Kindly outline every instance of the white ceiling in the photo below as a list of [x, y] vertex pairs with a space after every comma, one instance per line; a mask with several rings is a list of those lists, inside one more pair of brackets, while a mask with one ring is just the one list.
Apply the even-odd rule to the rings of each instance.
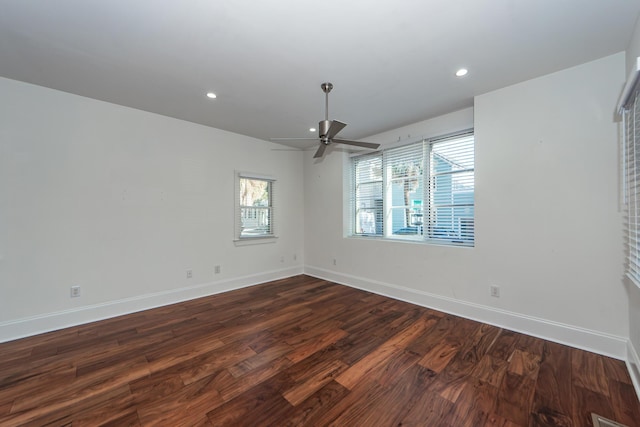
[[[330, 97], [330, 117], [350, 124], [339, 135], [344, 138], [357, 139], [473, 105], [472, 96], [625, 50], [640, 10], [639, 0], [291, 0], [55, 0], [0, 0], [0, 76], [11, 78], [219, 128], [257, 138], [311, 136], [308, 129], [324, 117], [324, 97], [319, 84], [328, 80], [335, 85]], [[469, 75], [462, 79], [453, 76], [458, 67], [468, 67]], [[204, 97], [207, 90], [219, 94], [215, 101]]]

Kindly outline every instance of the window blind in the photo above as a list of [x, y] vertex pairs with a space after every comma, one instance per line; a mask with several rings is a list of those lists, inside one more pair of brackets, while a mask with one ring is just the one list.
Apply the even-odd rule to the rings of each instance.
[[474, 224], [474, 135], [463, 135], [458, 137], [432, 141], [430, 145], [429, 192], [429, 208], [431, 212], [428, 233], [431, 238], [447, 240], [451, 238], [455, 243], [464, 244], [471, 244], [475, 241]]
[[353, 217], [352, 235], [375, 236], [404, 240], [427, 241], [467, 246], [473, 246], [475, 241], [474, 224], [474, 139], [473, 130], [439, 138], [424, 140], [403, 146], [352, 158], [352, 180], [351, 201]]
[[355, 187], [352, 192], [352, 208], [355, 213], [354, 229], [352, 233], [362, 235], [383, 235], [383, 207], [382, 203], [383, 191], [382, 166], [382, 154], [377, 154], [358, 157], [353, 159], [353, 171]]
[[627, 275], [636, 285], [640, 286], [640, 240], [639, 236], [640, 224], [640, 106], [639, 97], [640, 89], [636, 78], [633, 88], [623, 106], [624, 147], [623, 154], [625, 189], [625, 210], [627, 234]]
[[420, 240], [424, 235], [424, 216], [423, 203], [425, 196], [425, 183], [424, 179], [425, 161], [425, 144], [422, 142], [384, 151], [385, 169], [388, 179], [386, 198], [388, 208], [387, 223], [387, 229], [394, 235], [399, 236], [414, 237]]

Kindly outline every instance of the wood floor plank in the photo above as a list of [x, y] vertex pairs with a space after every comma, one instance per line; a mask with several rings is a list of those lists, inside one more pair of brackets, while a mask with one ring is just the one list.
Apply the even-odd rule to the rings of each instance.
[[222, 341], [206, 337], [195, 341], [185, 343], [172, 348], [165, 348], [162, 353], [155, 352], [151, 353], [144, 353], [148, 364], [148, 368], [151, 373], [160, 371], [166, 369], [210, 352], [225, 345]]
[[366, 425], [394, 426], [401, 425], [405, 425], [403, 419], [410, 411], [417, 402], [417, 400], [422, 399], [430, 381], [435, 373], [427, 369], [420, 366], [415, 363], [418, 356], [405, 351], [401, 357], [404, 356], [405, 361], [411, 361], [414, 363], [409, 367], [405, 364], [401, 364], [402, 367], [400, 371], [394, 369], [391, 372], [395, 373], [395, 378], [387, 377], [386, 381], [382, 382], [375, 378], [376, 382], [382, 385], [385, 391], [376, 405], [362, 415], [361, 424]]
[[338, 358], [349, 365], [353, 365], [354, 364], [384, 343], [384, 337], [373, 337], [369, 336], [365, 333], [349, 333], [349, 334], [335, 343], [327, 347], [326, 348], [328, 354], [334, 354]]
[[456, 355], [461, 346], [448, 343], [449, 342], [442, 342], [437, 344], [430, 350], [429, 350], [419, 362], [420, 365], [433, 371], [439, 373], [448, 365], [452, 358]]
[[384, 345], [370, 353], [365, 357], [352, 366], [336, 378], [336, 381], [348, 389], [352, 389], [363, 379], [368, 380], [368, 374], [378, 370], [382, 366], [398, 356], [403, 352], [403, 349], [390, 345]]
[[282, 395], [264, 383], [252, 388], [242, 395], [235, 398], [227, 402], [215, 409], [207, 413], [208, 420], [215, 426], [227, 426], [250, 425], [261, 426], [276, 425], [278, 420], [291, 409], [291, 405], [284, 399]]
[[516, 349], [508, 360], [508, 371], [515, 374], [535, 378], [537, 377], [541, 360], [539, 356]]
[[401, 421], [397, 424], [406, 427], [441, 426], [445, 426], [450, 425], [445, 420], [449, 415], [454, 405], [452, 402], [442, 397], [439, 394], [427, 391], [422, 392], [419, 399], [415, 399], [414, 403], [406, 414], [402, 416]]
[[577, 385], [572, 388], [572, 394], [573, 408], [572, 417], [576, 426], [593, 426], [592, 421], [591, 414], [595, 413], [609, 419], [616, 420], [616, 415], [610, 401], [604, 395], [583, 387]]
[[250, 389], [254, 386], [276, 375], [281, 371], [292, 365], [292, 361], [283, 356], [267, 364], [256, 368], [246, 373], [239, 377], [234, 377], [234, 381], [231, 381], [219, 387], [220, 394], [225, 401], [229, 401], [237, 396]]
[[640, 406], [633, 399], [633, 388], [632, 384], [618, 381], [612, 378], [609, 381], [609, 387], [612, 402], [624, 402], [624, 404], [612, 405], [614, 410], [616, 420], [621, 423], [631, 427], [640, 425]]
[[346, 397], [350, 392], [345, 388], [334, 381], [331, 381], [302, 402], [297, 405], [292, 407], [283, 417], [281, 421], [281, 425], [286, 427], [303, 426], [316, 426], [321, 425], [318, 421], [328, 410], [336, 405]]
[[380, 366], [399, 356], [410, 343], [433, 323], [424, 316], [396, 334], [379, 347], [353, 365], [338, 377], [336, 381], [345, 387], [351, 389], [364, 377], [368, 375], [371, 371], [379, 369]]
[[628, 384], [632, 384], [631, 378], [628, 371], [624, 361], [618, 360], [605, 356], [601, 356], [605, 372], [607, 378], [613, 380], [623, 383]]
[[534, 426], [579, 427], [591, 425], [591, 411], [633, 427], [640, 427], [640, 405], [624, 362], [308, 276], [302, 275], [1, 344], [0, 345], [0, 426], [74, 425], [146, 426], [155, 425], [188, 426], [403, 426]]
[[299, 404], [305, 400], [327, 384], [335, 379], [339, 374], [345, 370], [348, 366], [338, 359], [333, 361], [312, 367], [302, 376], [292, 379], [296, 380], [296, 384], [283, 393], [283, 397], [294, 406]]
[[72, 424], [75, 417], [89, 416], [97, 415], [103, 412], [104, 407], [112, 403], [125, 410], [130, 407], [131, 395], [127, 385], [123, 385], [115, 388], [110, 388], [99, 394], [93, 393], [84, 393], [82, 397], [71, 402], [63, 397], [49, 401], [46, 405], [18, 409], [14, 408], [11, 412], [10, 417], [0, 418], [0, 425], [31, 426], [58, 425]]
[[477, 325], [473, 322], [469, 323], [458, 317], [447, 315], [436, 319], [435, 325], [418, 337], [414, 341], [407, 349], [423, 356], [437, 346], [442, 344], [447, 338], [450, 345], [461, 345], [461, 341], [454, 337], [452, 339], [452, 331], [458, 331], [463, 328], [466, 334], [471, 329], [475, 329]]
[[[472, 330], [474, 331], [447, 365], [447, 366], [438, 376], [431, 389], [438, 393], [443, 397], [455, 403], [472, 373], [482, 358], [491, 347], [499, 335], [501, 329], [488, 325], [484, 325], [474, 322]], [[457, 336], [452, 342], [457, 342]]]
[[257, 353], [243, 343], [231, 343], [197, 357], [190, 359], [186, 365], [179, 370], [180, 377], [185, 385], [190, 384], [205, 377], [209, 376], [222, 369], [236, 365], [257, 356]]
[[373, 380], [369, 382], [361, 382], [343, 399], [335, 405], [327, 410], [317, 421], [317, 425], [338, 426], [366, 426], [363, 420], [366, 414], [375, 407], [380, 399], [384, 396], [386, 389], [381, 385]]
[[70, 328], [49, 332], [16, 340], [11, 342], [11, 345], [0, 345], [0, 359], [4, 361], [7, 360], [16, 359], [16, 355], [26, 353], [27, 356], [31, 354], [33, 350], [33, 348], [45, 345], [52, 342], [56, 343], [64, 340], [70, 337], [78, 337], [78, 327], [70, 327]]
[[[390, 359], [384, 364], [380, 366], [377, 370], [373, 371], [369, 374], [369, 378], [376, 381], [386, 387], [393, 387], [398, 381], [403, 381], [409, 373], [407, 371], [417, 366], [419, 360], [419, 356], [406, 350], [402, 350], [396, 357]], [[433, 373], [433, 371], [426, 369], [431, 373]]]
[[138, 405], [145, 404], [155, 400], [159, 400], [167, 396], [177, 392], [182, 389], [185, 385], [176, 369], [158, 372], [150, 375], [130, 382], [129, 384], [131, 392]]
[[541, 358], [540, 366], [536, 383], [532, 411], [532, 417], [538, 425], [545, 425], [544, 422], [554, 422], [558, 425], [571, 424], [572, 402], [571, 349], [564, 345], [553, 343], [545, 343]]
[[237, 363], [231, 366], [227, 370], [236, 378], [238, 378], [245, 374], [265, 365], [279, 358], [286, 356], [292, 352], [293, 348], [285, 342], [279, 343], [267, 349], [261, 353], [256, 354]]
[[5, 399], [1, 401], [0, 406], [0, 419], [4, 417], [10, 413], [11, 408], [13, 405], [13, 399], [11, 398], [5, 398]]
[[234, 341], [239, 336], [250, 334], [256, 331], [265, 330], [276, 327], [283, 324], [291, 324], [296, 322], [305, 317], [309, 316], [313, 311], [305, 307], [301, 307], [301, 304], [296, 304], [285, 310], [276, 311], [274, 317], [260, 318], [254, 321], [246, 322], [237, 325], [226, 327], [221, 330], [216, 332], [213, 336], [218, 339], [226, 343]]
[[[141, 426], [139, 418], [137, 412], [133, 411], [135, 412], [126, 413], [115, 419], [108, 421], [101, 422], [98, 424], [92, 424], [95, 425], [100, 425], [100, 427], [139, 427]], [[80, 420], [79, 425], [83, 425], [82, 422], [84, 420]], [[90, 423], [86, 426], [91, 425]]]
[[296, 348], [291, 351], [287, 356], [293, 363], [297, 363], [303, 360], [312, 354], [335, 343], [349, 334], [341, 329], [332, 329], [318, 336], [311, 338], [303, 343], [297, 343]]
[[[520, 334], [512, 331], [502, 329], [488, 353], [492, 358], [497, 359], [504, 360], [504, 361], [508, 360], [516, 346], [516, 344], [519, 338]], [[524, 350], [528, 349], [525, 345]]]
[[149, 371], [146, 360], [142, 356], [136, 359], [117, 363], [109, 369], [96, 372], [78, 379], [65, 387], [65, 393], [61, 394], [59, 389], [55, 388], [41, 389], [40, 393], [33, 393], [26, 395], [22, 395], [14, 400], [11, 413], [32, 410], [37, 410], [44, 405], [57, 409], [73, 406], [86, 399], [98, 394], [122, 387], [139, 378], [149, 375]]
[[606, 375], [602, 358], [593, 353], [586, 352], [576, 349], [571, 349], [572, 379], [574, 385], [608, 396], [609, 396], [608, 382], [606, 380]]
[[[516, 424], [509, 420], [499, 416], [495, 414], [490, 414], [485, 422], [484, 427], [524, 427]], [[562, 424], [543, 424], [544, 426], [549, 427], [569, 427]], [[529, 427], [533, 427], [533, 424], [529, 424]]]
[[135, 425], [139, 423], [135, 401], [128, 387], [123, 387], [121, 392], [113, 397], [106, 399], [102, 396], [98, 396], [94, 405], [78, 410], [78, 407], [74, 408], [74, 413], [72, 417], [72, 422], [73, 426], [92, 426], [109, 424], [116, 425]]
[[0, 403], [22, 395], [29, 395], [42, 389], [47, 387], [48, 384], [58, 384], [63, 386], [68, 385], [75, 381], [76, 377], [76, 369], [72, 363], [66, 362], [59, 364], [52, 364], [30, 372], [26, 373], [21, 372], [17, 375], [4, 378], [0, 384]]
[[285, 341], [291, 345], [296, 347], [324, 333], [338, 329], [341, 329], [343, 322], [338, 320], [330, 319], [331, 312], [321, 315], [318, 311], [314, 311], [314, 315], [301, 320], [292, 326], [284, 327], [280, 330], [274, 330], [273, 334], [275, 338]]
[[73, 359], [78, 372], [78, 376], [81, 376], [114, 363], [116, 361], [134, 358], [139, 355], [148, 353], [159, 344], [173, 339], [173, 335], [171, 331], [166, 331], [161, 333], [146, 334], [140, 334], [135, 342], [122, 342], [118, 339], [118, 346], [107, 349], [106, 351], [91, 355], [80, 355], [81, 357]]
[[138, 405], [137, 412], [142, 425], [155, 425], [190, 426], [207, 420], [206, 414], [213, 409], [223, 404], [223, 400], [216, 388], [212, 377], [206, 377], [196, 382], [180, 388], [176, 391], [159, 399], [147, 400]]
[[476, 365], [470, 375], [477, 379], [485, 382], [493, 386], [498, 387], [501, 385], [509, 365], [507, 361], [495, 357], [488, 354], [485, 354]]
[[[383, 304], [387, 299], [380, 301], [376, 299], [373, 305], [363, 301], [355, 302], [351, 307], [350, 311], [341, 315], [335, 316], [335, 320], [340, 320], [344, 322], [342, 329], [343, 329], [351, 333], [366, 329], [380, 320], [380, 318], [374, 314], [377, 306]], [[390, 321], [401, 316], [403, 313], [392, 312], [386, 314], [384, 317]]]
[[458, 427], [470, 427], [483, 426], [495, 407], [498, 393], [498, 388], [490, 384], [480, 380], [474, 379], [469, 379], [465, 384], [456, 403], [447, 415], [445, 419], [449, 424]]
[[512, 422], [518, 425], [526, 425], [530, 416], [535, 388], [535, 379], [531, 377], [515, 374], [508, 371], [507, 372], [499, 389], [497, 402], [495, 413]]
[[522, 334], [517, 334], [517, 340], [516, 338], [515, 348], [520, 350], [529, 352], [529, 353], [541, 356], [544, 350], [545, 345], [549, 342], [540, 338]]

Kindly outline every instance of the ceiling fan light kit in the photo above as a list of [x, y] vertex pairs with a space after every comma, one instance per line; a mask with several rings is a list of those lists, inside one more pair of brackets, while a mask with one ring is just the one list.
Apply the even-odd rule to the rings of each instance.
[[[346, 125], [346, 124], [337, 120], [329, 120], [328, 115], [328, 96], [333, 88], [333, 84], [329, 82], [321, 83], [321, 88], [325, 94], [325, 119], [320, 121], [318, 125], [319, 140], [320, 144], [318, 149], [314, 155], [314, 158], [319, 158], [323, 156], [327, 146], [333, 143], [337, 143], [361, 147], [371, 149], [375, 149], [379, 148], [380, 144], [356, 141], [337, 139], [335, 137]], [[290, 140], [291, 138], [271, 138], [271, 140]], [[294, 139], [307, 139], [309, 138], [292, 138]]]

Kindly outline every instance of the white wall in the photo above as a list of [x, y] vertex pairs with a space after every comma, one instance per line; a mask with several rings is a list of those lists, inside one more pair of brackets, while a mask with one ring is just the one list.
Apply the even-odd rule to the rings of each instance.
[[[211, 128], [6, 79], [0, 79], [0, 257], [0, 341], [68, 325], [186, 299], [301, 272], [303, 263], [308, 273], [585, 348], [621, 357], [619, 345], [631, 334], [633, 342], [640, 343], [639, 294], [628, 296], [621, 280], [623, 273], [623, 239], [618, 197], [617, 125], [613, 121], [613, 111], [625, 72], [623, 53], [476, 97], [475, 109], [468, 109], [367, 138], [390, 145], [476, 126], [476, 248], [461, 248], [344, 238], [345, 199], [343, 173], [348, 158], [337, 149], [320, 161], [312, 159], [313, 152], [299, 152], [271, 151], [269, 143]], [[243, 247], [233, 245], [233, 175], [235, 169], [277, 176], [278, 181], [280, 234], [278, 243]], [[69, 286], [82, 285], [82, 297], [69, 299]], [[501, 299], [489, 297], [489, 283], [501, 286]], [[222, 275], [212, 275], [215, 264], [222, 265]], [[193, 269], [194, 279], [185, 279], [185, 269]]]
[[640, 56], [640, 15], [637, 21], [626, 51], [626, 75], [628, 76], [631, 70], [636, 63], [636, 59]]
[[[618, 207], [618, 165], [617, 126], [612, 116], [624, 77], [624, 53], [599, 60], [479, 96], [475, 100], [476, 164], [476, 248], [460, 248], [343, 237], [343, 157], [331, 154], [319, 162], [305, 156], [305, 241], [306, 271], [312, 274], [566, 343], [624, 358], [628, 324], [627, 295], [621, 280], [623, 273], [623, 246], [621, 216]], [[472, 125], [469, 112], [465, 110], [366, 139], [394, 143], [399, 139], [413, 140], [417, 137], [449, 132], [457, 123], [459, 130]], [[489, 296], [489, 284], [501, 286], [501, 297], [497, 299]]]
[[[634, 377], [636, 389], [640, 396], [640, 300], [640, 289], [632, 283], [627, 282], [629, 297], [629, 335], [630, 339], [629, 356], [629, 361], [632, 362], [631, 367], [632, 374]], [[640, 56], [640, 17], [635, 27], [635, 30], [626, 53], [627, 76]]]
[[[85, 321], [181, 300], [302, 272], [303, 254], [302, 153], [289, 151], [271, 151], [271, 143], [199, 125], [6, 79], [0, 79], [0, 306], [0, 341]], [[277, 243], [238, 247], [234, 246], [234, 173], [235, 169], [275, 176], [279, 207], [276, 219], [279, 238]], [[81, 285], [82, 297], [70, 299], [70, 285]], [[186, 279], [185, 269], [193, 269], [193, 279]], [[221, 274], [213, 275], [214, 265], [221, 265]]]

